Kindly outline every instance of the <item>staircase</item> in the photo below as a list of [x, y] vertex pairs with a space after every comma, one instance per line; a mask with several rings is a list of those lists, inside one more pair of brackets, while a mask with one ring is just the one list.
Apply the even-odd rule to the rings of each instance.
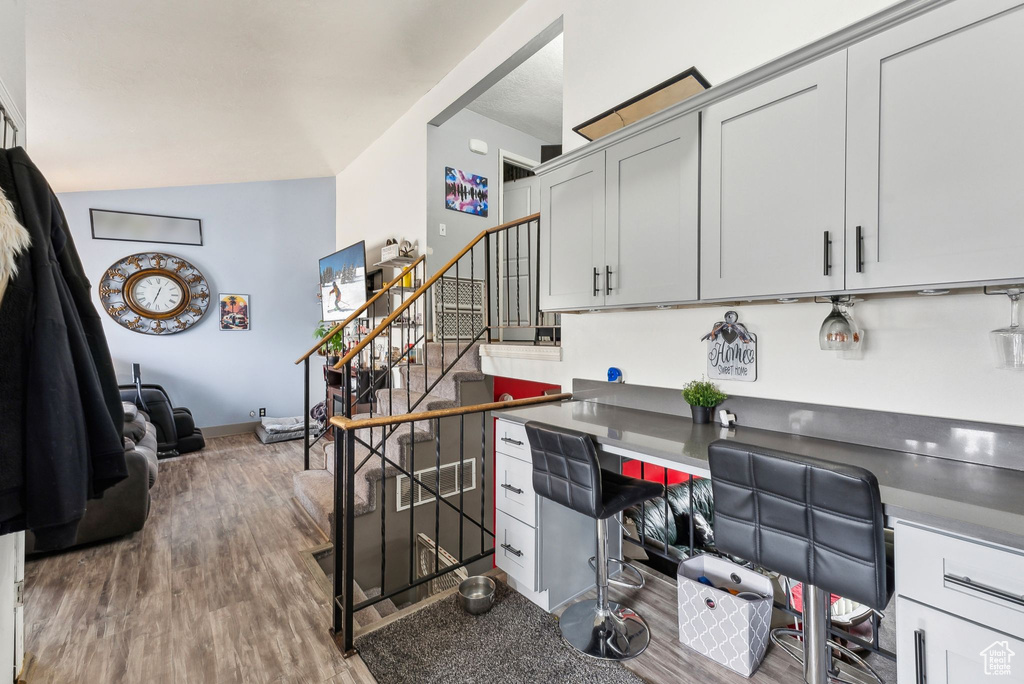
[[[426, 364], [399, 365], [403, 387], [377, 390], [377, 409], [373, 415], [401, 415], [483, 403], [491, 400], [490, 383], [481, 371], [479, 348], [481, 343], [461, 344], [450, 342], [443, 343], [427, 342], [425, 348]], [[314, 451], [318, 458], [311, 460], [311, 469], [296, 473], [293, 477], [294, 496], [326, 535], [330, 536], [333, 525], [334, 501], [334, 451], [332, 442], [326, 442], [324, 449]], [[407, 470], [412, 470], [415, 460], [412, 456], [419, 451], [428, 451], [433, 455], [435, 436], [434, 422], [416, 423], [411, 435], [409, 429], [365, 428], [357, 431], [356, 459], [359, 463], [371, 452], [363, 443], [379, 445], [386, 433], [390, 433], [383, 451]], [[394, 477], [400, 472], [389, 465], [382, 469], [378, 458], [372, 458], [359, 472], [355, 482], [356, 496], [355, 516], [360, 517], [377, 510], [381, 480]], [[465, 352], [447, 373], [443, 373], [442, 358], [448, 366], [461, 350]], [[372, 414], [356, 414], [353, 419], [369, 418]], [[391, 512], [397, 510], [393, 500], [389, 502]], [[388, 492], [394, 500], [394, 487]]]

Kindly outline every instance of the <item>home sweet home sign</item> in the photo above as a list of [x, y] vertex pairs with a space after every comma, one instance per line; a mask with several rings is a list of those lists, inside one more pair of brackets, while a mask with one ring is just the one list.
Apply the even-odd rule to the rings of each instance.
[[710, 333], [706, 334], [702, 339], [707, 341], [708, 377], [712, 379], [725, 380], [734, 380], [752, 382], [757, 379], [757, 337], [738, 322], [738, 315], [734, 310], [725, 313], [725, 320], [717, 322]]

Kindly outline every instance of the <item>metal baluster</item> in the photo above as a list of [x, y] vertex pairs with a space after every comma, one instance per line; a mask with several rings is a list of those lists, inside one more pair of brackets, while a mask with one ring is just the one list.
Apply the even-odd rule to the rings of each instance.
[[517, 320], [517, 326], [521, 326], [521, 312], [520, 273], [521, 264], [520, 251], [520, 224], [516, 224], [516, 288], [517, 300], [516, 304]]
[[480, 484], [481, 496], [480, 519], [480, 549], [483, 554], [485, 547], [485, 533], [486, 521], [485, 514], [486, 489], [485, 485], [486, 465], [486, 431], [488, 422], [486, 413], [481, 413], [481, 467]]
[[[646, 545], [646, 508], [647, 502], [645, 501], [641, 503], [642, 509], [640, 520], [641, 523], [640, 528], [640, 535], [641, 545]], [[640, 479], [645, 480], [645, 462], [640, 461]]]
[[310, 446], [310, 438], [309, 434], [310, 428], [310, 383], [309, 379], [310, 375], [310, 357], [307, 356], [304, 361], [303, 369], [304, 375], [304, 470], [309, 470]]
[[[380, 499], [381, 519], [380, 523], [381, 541], [380, 586], [380, 591], [383, 595], [386, 591], [385, 585], [386, 571], [386, 513], [387, 509], [386, 496], [386, 455], [387, 437], [385, 433], [387, 426], [382, 426], [381, 433], [383, 438], [380, 447], [380, 454], [382, 474], [379, 482], [380, 490]], [[370, 444], [374, 443], [371, 429]]]
[[[409, 581], [411, 585], [414, 581], [415, 551], [415, 538], [416, 540], [414, 515], [415, 511], [415, 492], [416, 482], [411, 478], [409, 478], [409, 528], [410, 532], [409, 561]], [[411, 455], [408, 465], [408, 470], [411, 474], [415, 474], [415, 455], [414, 448], [415, 421], [410, 421], [410, 449]]]
[[[475, 245], [470, 251], [470, 272], [471, 312], [471, 318], [475, 320], [476, 311], [475, 302], [475, 271]], [[482, 316], [481, 321], [486, 323]]]
[[459, 468], [457, 481], [459, 486], [459, 510], [460, 514], [459, 525], [459, 562], [461, 563], [464, 556], [463, 552], [464, 524], [464, 493], [465, 489], [464, 464], [464, 435], [465, 427], [464, 422], [465, 414], [461, 414], [460, 419], [459, 446]]
[[[669, 513], [669, 503], [668, 499], [669, 495], [668, 488], [668, 468], [663, 466], [663, 476], [664, 506], [663, 510], [664, 518], [664, 523], [667, 527], [668, 520], [670, 520]], [[664, 549], [666, 553], [668, 552], [667, 539], [666, 541], [666, 548]], [[693, 514], [691, 509], [689, 517], [692, 519]]]
[[485, 278], [485, 283], [484, 294], [486, 301], [484, 308], [486, 313], [484, 320], [487, 330], [487, 342], [490, 343], [493, 341], [490, 311], [491, 278], [490, 259], [490, 244], [491, 234], [487, 233], [484, 238]]
[[[527, 288], [528, 292], [528, 324], [535, 326], [539, 324], [539, 320], [534, 319], [532, 291], [532, 287], [529, 282], [533, 273], [532, 244], [532, 222], [527, 224], [527, 239], [528, 243], [527, 256], [527, 272], [528, 284]], [[535, 329], [535, 342], [536, 340], [536, 327]]]
[[506, 320], [505, 325], [510, 327], [511, 323], [510, 308], [511, 304], [510, 299], [509, 268], [509, 258], [510, 254], [509, 241], [509, 229], [504, 229], [505, 242], [503, 286], [503, 290], [508, 298], [506, 301]]
[[456, 274], [455, 278], [456, 284], [456, 357], [461, 351], [461, 308], [460, 304], [461, 294], [461, 283], [459, 275], [459, 259], [455, 264], [455, 268]]
[[435, 443], [436, 465], [435, 500], [435, 535], [434, 539], [435, 547], [435, 559], [434, 572], [437, 573], [439, 569], [440, 525], [440, 504], [441, 482], [440, 469], [441, 463], [440, 418], [435, 418]]

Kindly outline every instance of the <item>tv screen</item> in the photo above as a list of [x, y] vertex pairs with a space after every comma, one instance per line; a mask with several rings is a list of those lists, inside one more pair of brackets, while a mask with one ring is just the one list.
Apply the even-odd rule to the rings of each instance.
[[323, 320], [334, 322], [344, 320], [366, 302], [366, 278], [365, 245], [362, 241], [320, 259], [319, 268]]

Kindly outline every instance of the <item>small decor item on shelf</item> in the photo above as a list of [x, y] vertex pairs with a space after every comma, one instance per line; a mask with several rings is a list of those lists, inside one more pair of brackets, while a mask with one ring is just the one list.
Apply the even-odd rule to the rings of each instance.
[[381, 262], [387, 262], [399, 256], [400, 252], [398, 241], [392, 238], [388, 238], [384, 246], [381, 251]]
[[715, 407], [728, 398], [713, 382], [702, 380], [693, 380], [686, 384], [682, 390], [682, 395], [685, 401], [690, 405], [693, 422], [697, 424], [705, 424], [710, 422]]
[[996, 355], [998, 368], [1012, 370], [1024, 370], [1024, 329], [1020, 325], [1020, 306], [1022, 290], [1017, 288], [1012, 288], [1005, 291], [1011, 301], [1011, 318], [1009, 326], [991, 331], [990, 335]]
[[250, 329], [249, 294], [227, 294], [221, 293], [219, 297], [220, 303], [220, 330], [225, 331], [241, 330], [246, 331]]
[[737, 380], [751, 382], [757, 380], [757, 336], [751, 332], [742, 324], [738, 323], [738, 315], [736, 311], [727, 311], [723, 321], [717, 322], [711, 331], [700, 339], [708, 342], [708, 376], [713, 379]]

